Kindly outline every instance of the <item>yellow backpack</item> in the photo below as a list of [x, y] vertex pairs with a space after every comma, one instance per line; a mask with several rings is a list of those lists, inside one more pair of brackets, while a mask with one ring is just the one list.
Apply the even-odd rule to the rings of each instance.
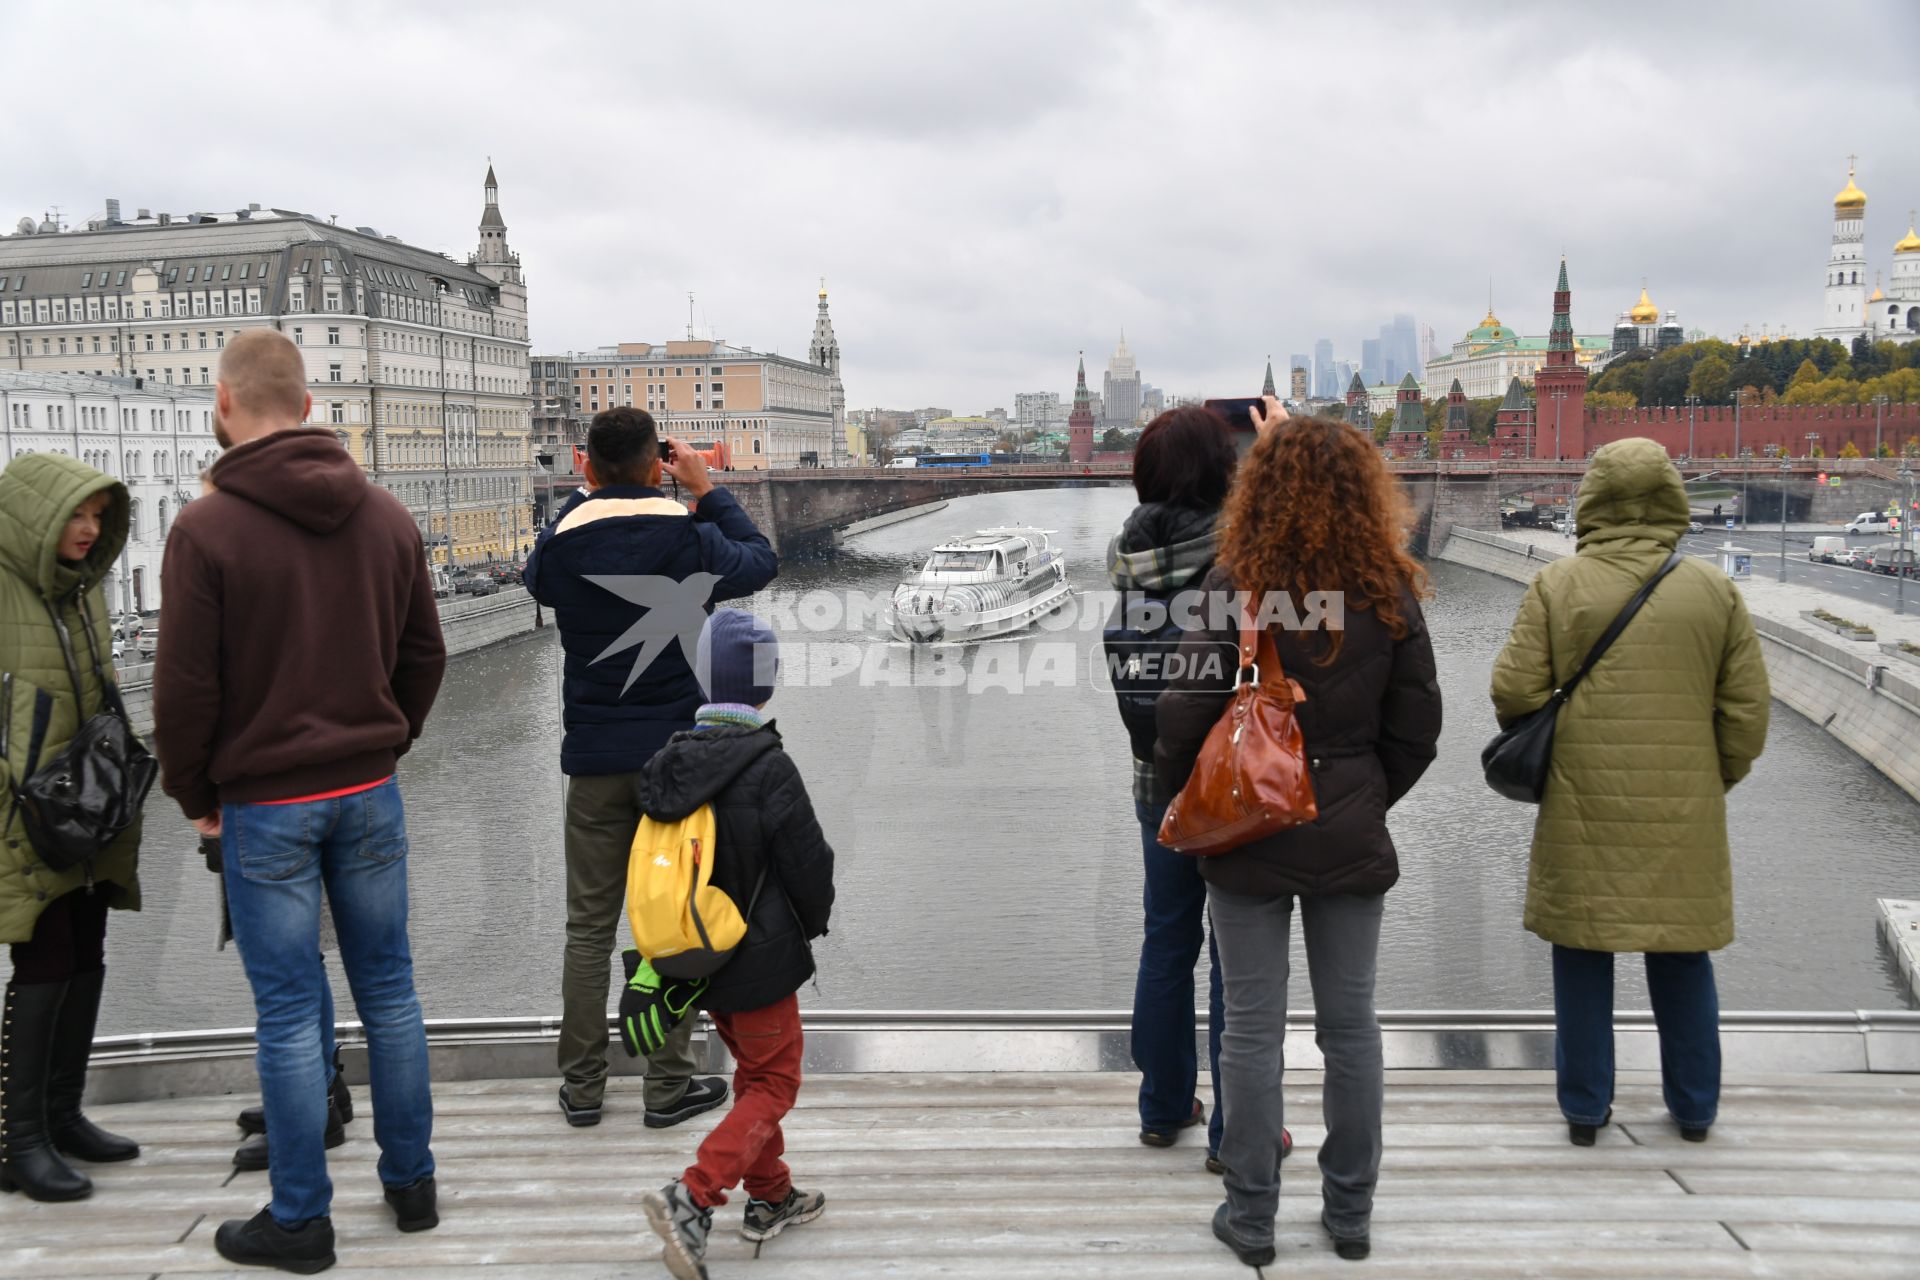
[[627, 881], [627, 913], [636, 948], [661, 976], [693, 979], [709, 976], [725, 965], [746, 934], [747, 920], [729, 895], [711, 884], [716, 848], [716, 824], [712, 804], [703, 804], [681, 820], [664, 823], [643, 815], [632, 844]]

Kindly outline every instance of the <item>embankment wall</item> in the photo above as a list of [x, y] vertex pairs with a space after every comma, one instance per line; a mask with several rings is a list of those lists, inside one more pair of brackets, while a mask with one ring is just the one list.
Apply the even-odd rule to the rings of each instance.
[[[1780, 617], [1749, 593], [1748, 602], [1762, 646], [1774, 698], [1818, 724], [1914, 798], [1920, 799], [1920, 667], [1882, 652], [1874, 642], [1846, 640], [1814, 630], [1796, 616]], [[1455, 527], [1437, 558], [1528, 584], [1546, 563], [1571, 552], [1522, 540]]]

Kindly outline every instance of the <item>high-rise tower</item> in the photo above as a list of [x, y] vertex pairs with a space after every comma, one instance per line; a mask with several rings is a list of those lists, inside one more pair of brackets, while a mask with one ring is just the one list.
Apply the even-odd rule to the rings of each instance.
[[1117, 349], [1110, 360], [1103, 386], [1103, 410], [1107, 426], [1114, 427], [1132, 427], [1141, 410], [1141, 381], [1135, 360], [1128, 348], [1122, 331]]
[[823, 277], [819, 287], [816, 321], [809, 349], [809, 362], [829, 370], [832, 375], [830, 402], [832, 417], [832, 465], [845, 466], [851, 460], [846, 435], [844, 387], [841, 378], [841, 355], [828, 310], [828, 295]]
[[1587, 371], [1577, 363], [1570, 312], [1570, 290], [1564, 257], [1560, 263], [1545, 365], [1535, 375], [1536, 457], [1541, 446], [1553, 451], [1553, 457], [1583, 459], [1587, 453], [1584, 424], [1584, 401], [1588, 379]]
[[1867, 196], [1855, 185], [1853, 165], [1850, 158], [1847, 186], [1833, 198], [1834, 220], [1822, 313], [1816, 336], [1847, 342], [1864, 331], [1864, 311], [1867, 295], [1863, 240]]
[[1090, 393], [1087, 386], [1083, 352], [1079, 361], [1073, 407], [1068, 419], [1069, 461], [1082, 464], [1091, 462], [1093, 451], [1094, 416], [1092, 410]]

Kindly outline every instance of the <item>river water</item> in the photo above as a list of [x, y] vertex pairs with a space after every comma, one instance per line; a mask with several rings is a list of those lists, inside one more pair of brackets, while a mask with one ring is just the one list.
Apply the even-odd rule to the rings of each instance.
[[[1092, 684], [1086, 657], [1098, 650], [1098, 629], [1067, 629], [976, 648], [947, 668], [886, 641], [881, 628], [836, 615], [841, 592], [887, 593], [912, 555], [939, 539], [993, 525], [1030, 522], [1055, 530], [1077, 588], [1102, 590], [1104, 545], [1132, 504], [1127, 490], [1090, 489], [961, 499], [942, 511], [854, 538], [831, 557], [784, 563], [776, 592], [756, 602], [781, 631], [785, 680], [771, 705], [837, 854], [838, 898], [811, 1006], [842, 1009], [1125, 1009], [1131, 1002], [1139, 934], [1139, 833], [1130, 807], [1128, 747], [1110, 695]], [[429, 1018], [557, 1014], [564, 908], [556, 646], [550, 633], [454, 661], [426, 735], [401, 767], [412, 833], [412, 919], [419, 988]], [[1816, 727], [1777, 703], [1766, 755], [1730, 799], [1739, 939], [1717, 958], [1723, 1007], [1757, 1011], [1909, 1008], [1875, 927], [1874, 897], [1911, 890], [1916, 804]], [[1514, 583], [1445, 564], [1434, 566], [1430, 616], [1447, 710], [1439, 761], [1391, 817], [1404, 875], [1388, 898], [1378, 997], [1382, 1009], [1550, 1008], [1549, 948], [1520, 927], [1532, 809], [1498, 799], [1479, 778], [1478, 751], [1495, 727], [1486, 697], [1489, 669], [1523, 591]], [[146, 910], [113, 918], [103, 1033], [251, 1025], [251, 1006], [236, 954], [215, 951], [215, 888], [178, 813], [157, 797], [142, 857]], [[1637, 965], [1621, 966], [1621, 1006], [1647, 1006]], [[1308, 1001], [1296, 936], [1296, 1003]]]

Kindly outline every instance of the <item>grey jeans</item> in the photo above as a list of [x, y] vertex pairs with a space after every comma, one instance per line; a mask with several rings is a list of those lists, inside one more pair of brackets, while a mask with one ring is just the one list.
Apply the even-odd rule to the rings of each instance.
[[[1219, 1150], [1233, 1234], [1250, 1244], [1272, 1241], [1279, 1204], [1281, 1135], [1284, 1122], [1283, 1049], [1288, 1004], [1289, 938], [1294, 896], [1250, 897], [1209, 887], [1209, 908], [1223, 972], [1226, 1016], [1219, 1064], [1224, 1131]], [[1328, 1134], [1319, 1152], [1325, 1221], [1337, 1239], [1367, 1236], [1381, 1156], [1384, 1083], [1381, 1037], [1373, 1001], [1384, 895], [1301, 896], [1300, 906], [1315, 1015], [1316, 1041], [1324, 1057], [1323, 1116]]]

